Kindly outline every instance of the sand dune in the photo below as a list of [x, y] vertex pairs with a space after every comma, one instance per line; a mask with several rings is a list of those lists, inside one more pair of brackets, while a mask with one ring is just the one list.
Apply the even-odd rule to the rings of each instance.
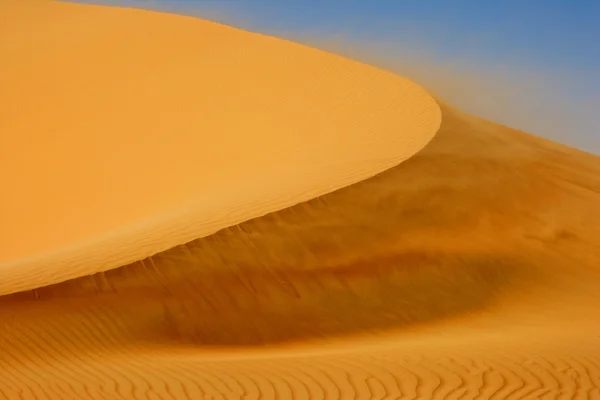
[[[97, 247], [112, 261], [94, 263], [102, 258], [79, 258], [72, 273], [64, 262], [48, 270], [58, 258], [43, 258], [53, 240], [73, 247], [77, 229], [89, 228], [88, 235], [105, 233], [112, 225], [85, 226], [85, 220], [72, 219], [55, 239], [49, 232], [31, 232], [32, 242], [2, 250], [0, 317], [0, 399], [492, 399], [600, 399], [600, 158], [463, 113], [443, 103], [428, 102], [430, 98], [402, 79], [335, 57], [331, 58], [357, 69], [347, 73], [369, 95], [368, 104], [376, 110], [380, 101], [415, 109], [380, 114], [380, 127], [361, 139], [373, 118], [347, 115], [341, 99], [337, 124], [349, 124], [322, 144], [314, 131], [288, 145], [330, 157], [303, 172], [307, 191], [293, 192], [299, 179], [265, 193], [267, 206], [237, 215], [241, 223], [225, 219], [214, 235], [202, 227], [200, 211], [194, 226], [173, 241], [201, 231], [199, 238], [115, 269], [115, 261], [136, 251], [135, 240], [125, 247]], [[3, 199], [2, 218], [13, 231], [2, 232], [3, 243], [22, 243], [31, 229], [53, 221], [30, 219], [18, 227], [12, 204]], [[308, 162], [300, 151], [281, 154], [282, 160], [268, 153], [282, 144], [274, 133], [263, 140], [265, 169], [293, 169], [288, 162]], [[138, 213], [139, 218], [195, 200], [202, 191], [174, 185], [176, 195]], [[73, 14], [90, 11], [90, 31], [94, 31], [91, 17], [118, 10], [51, 3]], [[339, 167], [318, 190], [309, 185], [320, 182], [310, 174], [340, 161]], [[139, 187], [122, 195], [124, 202], [143, 199], [153, 205], [153, 193]], [[3, 171], [2, 179], [14, 185], [18, 197], [35, 190]], [[150, 240], [130, 230], [142, 247], [172, 240], [158, 235]], [[225, 182], [255, 177], [247, 163]], [[40, 253], [23, 272], [15, 267], [28, 251]], [[41, 199], [13, 197], [42, 215]], [[165, 188], [176, 175], [162, 164], [147, 173], [165, 173]], [[107, 200], [114, 193], [103, 193], [88, 181], [84, 189]], [[208, 180], [196, 183], [203, 191], [222, 189]], [[119, 210], [115, 211], [114, 225], [131, 223]], [[39, 182], [40, 169], [21, 172], [34, 182]], [[191, 20], [200, 27], [229, 31], [224, 27]], [[387, 99], [370, 86], [397, 92]], [[358, 143], [379, 143], [371, 146], [343, 143], [348, 134]], [[409, 121], [412, 112], [429, 123]], [[233, 192], [222, 191], [223, 207], [230, 207], [226, 195]], [[95, 269], [102, 272], [63, 281]], [[91, 219], [92, 208], [76, 211]], [[62, 150], [70, 163], [82, 161]], [[187, 145], [171, 149], [189, 155]], [[116, 169], [106, 182], [120, 179]], [[19, 166], [15, 156], [1, 158]], [[402, 141], [414, 134], [414, 146]], [[2, 144], [18, 143], [5, 135]], [[256, 134], [249, 129], [230, 135]], [[77, 206], [78, 197], [66, 201]]]
[[0, 65], [3, 117], [0, 121], [0, 181], [9, 196], [1, 199], [0, 294], [29, 289], [124, 265], [243, 221], [302, 202], [362, 180], [400, 163], [427, 145], [440, 125], [440, 111], [433, 98], [415, 84], [388, 72], [296, 44], [192, 18], [135, 10], [44, 1], [4, 4], [3, 11], [10, 22], [1, 28], [0, 53], [5, 61]]

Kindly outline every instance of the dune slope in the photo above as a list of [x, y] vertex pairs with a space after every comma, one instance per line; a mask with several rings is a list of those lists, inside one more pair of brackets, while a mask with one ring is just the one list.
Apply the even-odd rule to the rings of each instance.
[[13, 398], [202, 399], [313, 399], [317, 398], [448, 399], [600, 399], [600, 158], [443, 107], [442, 126], [430, 144], [411, 159], [377, 176], [310, 201], [229, 228], [124, 267], [46, 287], [0, 297], [0, 339], [0, 397]]
[[600, 158], [466, 114], [436, 101], [414, 84], [392, 74], [294, 44], [193, 19], [146, 12], [40, 1], [2, 3], [6, 23], [0, 25], [0, 81], [3, 116], [0, 120], [0, 177], [5, 193], [0, 206], [0, 399], [510, 399], [600, 399]]
[[6, 196], [0, 196], [0, 295], [30, 289], [122, 266], [238, 223], [322, 195], [374, 175], [405, 160], [427, 145], [440, 125], [440, 109], [432, 97], [414, 83], [386, 71], [300, 45], [198, 19], [138, 10], [39, 0], [0, 3], [3, 22], [0, 26], [0, 108], [0, 183]]

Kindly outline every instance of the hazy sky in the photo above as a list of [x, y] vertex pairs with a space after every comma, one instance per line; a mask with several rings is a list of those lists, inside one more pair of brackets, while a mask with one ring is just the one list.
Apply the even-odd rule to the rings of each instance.
[[490, 119], [600, 155], [600, 130], [596, 124], [600, 110], [600, 1], [588, 0], [240, 0], [79, 0], [84, 3], [130, 6], [202, 17], [254, 31], [286, 38], [358, 59], [408, 76], [456, 106]]

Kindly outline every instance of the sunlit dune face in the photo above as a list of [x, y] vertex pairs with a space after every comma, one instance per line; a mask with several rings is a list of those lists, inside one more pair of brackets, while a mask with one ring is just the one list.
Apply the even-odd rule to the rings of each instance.
[[418, 86], [394, 74], [307, 47], [197, 19], [135, 10], [41, 1], [3, 5], [10, 22], [2, 27], [0, 79], [3, 117], [0, 123], [0, 181], [10, 196], [4, 196], [0, 204], [1, 236], [0, 261], [23, 271], [43, 258], [56, 265], [86, 257], [91, 272], [112, 268], [211, 233], [226, 226], [321, 195], [373, 175], [405, 160], [431, 141], [440, 123], [440, 111], [434, 100]]

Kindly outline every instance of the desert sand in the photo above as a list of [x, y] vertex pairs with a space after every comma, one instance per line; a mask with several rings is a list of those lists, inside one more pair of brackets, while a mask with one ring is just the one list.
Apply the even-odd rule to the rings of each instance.
[[600, 399], [600, 158], [462, 112], [433, 97], [408, 80], [356, 62], [291, 43], [195, 19], [134, 10], [40, 1], [5, 3], [9, 24], [0, 27], [0, 49], [9, 61], [1, 66], [2, 106], [7, 117], [0, 121], [0, 181], [6, 194], [0, 201], [0, 399]]

